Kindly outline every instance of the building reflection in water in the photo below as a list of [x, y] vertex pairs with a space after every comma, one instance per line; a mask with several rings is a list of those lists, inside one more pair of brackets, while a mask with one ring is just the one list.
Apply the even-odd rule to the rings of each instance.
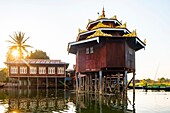
[[[32, 89], [13, 89], [9, 90], [8, 91], [8, 96], [5, 96], [8, 98], [8, 102], [9, 106], [7, 111], [11, 113], [15, 111], [19, 113], [21, 112], [26, 113], [24, 112], [35, 113], [47, 112], [54, 113], [104, 113], [109, 113], [113, 112], [120, 113], [135, 113], [134, 99], [132, 102], [128, 100], [127, 96], [123, 94], [118, 96], [110, 94], [105, 94], [101, 95], [92, 93], [83, 93], [79, 94], [72, 91], [66, 91], [50, 89], [38, 89], [40, 90]], [[133, 109], [129, 110], [128, 103], [132, 108]]]

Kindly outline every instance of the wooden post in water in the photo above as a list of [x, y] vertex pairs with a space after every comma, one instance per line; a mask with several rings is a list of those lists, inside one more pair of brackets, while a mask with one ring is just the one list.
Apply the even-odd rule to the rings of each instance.
[[93, 89], [92, 80], [92, 75], [88, 75], [90, 76], [90, 90], [92, 93]]
[[37, 91], [39, 87], [39, 81], [37, 76]]
[[123, 95], [124, 109], [126, 112], [127, 108], [127, 83], [128, 85], [127, 80], [127, 71], [124, 72], [123, 86], [124, 87], [123, 90]]
[[89, 75], [87, 75], [87, 92], [89, 92], [89, 83], [90, 85], [89, 79]]
[[[81, 91], [81, 86], [82, 82], [81, 84], [82, 80], [80, 75], [79, 77], [79, 94]], [[80, 74], [80, 73], [79, 72], [79, 74]]]
[[103, 90], [102, 85], [102, 79], [103, 79], [102, 75], [102, 71], [100, 69], [99, 74], [99, 94], [102, 94], [102, 88]]
[[29, 77], [27, 77], [27, 87], [29, 91], [30, 82], [29, 84]]
[[117, 94], [120, 94], [120, 73], [118, 73], [117, 76]]
[[78, 83], [78, 73], [76, 73], [76, 91], [79, 92]]
[[57, 76], [55, 79], [55, 89], [57, 89]]
[[20, 78], [18, 76], [18, 90], [20, 87]]
[[95, 73], [95, 94], [97, 91], [97, 73]]
[[46, 88], [48, 88], [48, 78], [46, 76]]

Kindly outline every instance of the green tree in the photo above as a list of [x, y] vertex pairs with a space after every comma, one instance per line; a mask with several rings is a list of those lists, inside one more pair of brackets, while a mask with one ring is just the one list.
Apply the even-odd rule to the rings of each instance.
[[29, 56], [27, 56], [27, 59], [50, 59], [49, 56], [47, 56], [46, 52], [45, 52], [41, 50], [35, 50], [35, 52], [31, 52]]
[[159, 78], [158, 77], [158, 81], [159, 83], [163, 83], [167, 80], [163, 77]]
[[17, 50], [19, 54], [18, 57], [18, 59], [23, 59], [24, 57], [23, 53], [26, 52], [27, 53], [29, 52], [25, 49], [32, 46], [26, 44], [26, 42], [29, 38], [29, 37], [25, 39], [25, 33], [19, 32], [17, 33], [16, 31], [13, 36], [14, 37], [10, 36], [12, 40], [13, 41], [9, 40], [6, 41], [11, 43], [11, 47], [10, 45], [9, 48], [7, 55], [7, 61], [15, 60], [16, 59], [12, 56], [12, 52], [15, 50]]
[[4, 68], [0, 70], [0, 82], [2, 82], [7, 81], [8, 69], [6, 68]]

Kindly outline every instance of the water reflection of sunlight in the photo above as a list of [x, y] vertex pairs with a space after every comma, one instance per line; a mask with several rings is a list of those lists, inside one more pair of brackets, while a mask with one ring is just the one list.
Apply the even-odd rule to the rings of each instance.
[[76, 113], [76, 107], [74, 103], [72, 102], [68, 102], [67, 105], [67, 109], [63, 111], [58, 111], [60, 112], [53, 111], [53, 113]]
[[0, 111], [1, 113], [5, 113], [5, 107], [1, 105], [0, 106]]

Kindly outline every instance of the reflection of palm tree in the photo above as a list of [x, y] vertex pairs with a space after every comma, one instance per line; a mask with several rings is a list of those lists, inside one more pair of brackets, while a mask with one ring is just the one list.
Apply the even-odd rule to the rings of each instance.
[[25, 34], [25, 33], [20, 32], [16, 33], [16, 31], [13, 37], [11, 36], [10, 36], [12, 39], [12, 41], [8, 40], [7, 42], [9, 42], [13, 45], [9, 46], [9, 51], [18, 50], [19, 56], [18, 58], [21, 59], [23, 58], [23, 51], [27, 52], [25, 53], [29, 52], [25, 49], [28, 47], [32, 47], [30, 45], [26, 45], [25, 43], [29, 38], [29, 37], [25, 39], [24, 40], [25, 36], [24, 38]]

